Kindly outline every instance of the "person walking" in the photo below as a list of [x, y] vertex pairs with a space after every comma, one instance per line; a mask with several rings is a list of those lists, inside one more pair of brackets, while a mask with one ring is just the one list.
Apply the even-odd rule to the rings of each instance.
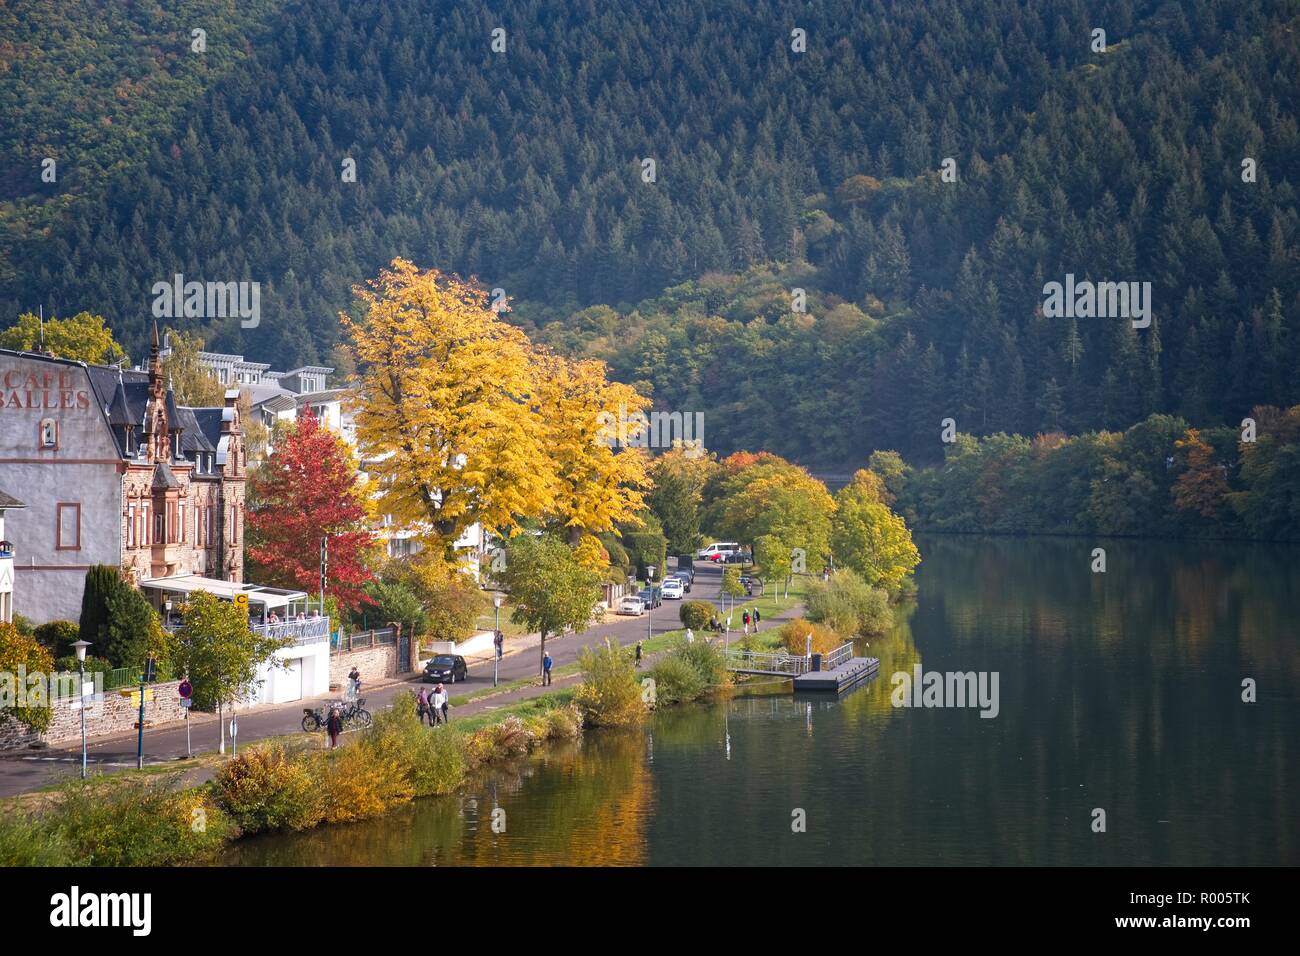
[[757, 633], [758, 631], [758, 625], [761, 618], [760, 613], [757, 607], [753, 611], [752, 621], [753, 619], [754, 632]]
[[688, 644], [692, 644], [694, 640], [694, 636], [693, 631], [689, 626], [685, 632], [685, 642]]
[[348, 675], [349, 683], [350, 696], [355, 697], [359, 696], [361, 681], [361, 676], [357, 667], [354, 665]]
[[744, 633], [749, 635], [749, 628], [751, 620], [751, 616], [750, 612], [747, 608], [743, 613], [742, 617]]
[[438, 684], [429, 696], [429, 714], [430, 726], [434, 726], [440, 723], [440, 714], [442, 685]]
[[548, 650], [544, 655], [543, 660], [543, 686], [551, 685], [551, 673], [553, 662]]
[[640, 668], [643, 657], [643, 648], [642, 641], [638, 640], [635, 647], [635, 668]]
[[331, 750], [336, 749], [338, 744], [338, 737], [342, 730], [343, 724], [341, 716], [337, 707], [331, 707], [329, 714], [326, 721], [326, 729], [329, 736]]
[[449, 723], [449, 695], [444, 686], [440, 682], [435, 692], [437, 704], [437, 708], [440, 712], [442, 722], [445, 724]]
[[430, 707], [429, 697], [427, 688], [422, 687], [417, 697], [417, 714], [422, 726], [424, 723]]
[[496, 630], [494, 637], [494, 646], [497, 659], [499, 660], [503, 657], [504, 635], [502, 631]]

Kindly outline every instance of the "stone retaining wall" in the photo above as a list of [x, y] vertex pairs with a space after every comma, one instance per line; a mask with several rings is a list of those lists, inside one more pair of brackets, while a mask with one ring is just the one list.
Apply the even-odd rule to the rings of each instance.
[[[42, 734], [33, 733], [13, 719], [6, 719], [0, 726], [0, 750], [26, 749], [34, 744], [60, 745], [81, 739], [80, 698], [60, 698], [53, 706], [54, 714], [49, 728]], [[86, 696], [86, 728], [88, 738], [125, 733], [135, 729], [139, 711], [137, 698], [138, 689], [125, 688]], [[180, 706], [179, 680], [149, 684], [146, 690], [152, 692], [152, 699], [147, 699], [144, 706], [146, 727], [183, 719], [185, 710]]]

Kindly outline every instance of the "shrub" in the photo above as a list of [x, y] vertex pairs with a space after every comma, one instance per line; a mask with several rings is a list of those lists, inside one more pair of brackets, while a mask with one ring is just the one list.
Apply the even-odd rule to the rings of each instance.
[[399, 805], [409, 802], [414, 794], [412, 785], [404, 772], [405, 768], [395, 756], [380, 754], [364, 740], [335, 751], [313, 754], [307, 763], [319, 785], [323, 807], [323, 821], [328, 823], [349, 822], [378, 816]]
[[324, 814], [316, 784], [304, 761], [290, 758], [282, 746], [268, 745], [245, 750], [222, 767], [215, 780], [218, 802], [245, 833], [280, 830], [302, 830], [318, 825]]
[[175, 790], [180, 775], [169, 775], [166, 779], [113, 777], [71, 782], [61, 789], [58, 807], [51, 811], [49, 822], [67, 848], [72, 865], [115, 866], [164, 866], [205, 860], [214, 854], [235, 832], [230, 819], [198, 789]]
[[627, 726], [637, 723], [644, 715], [645, 709], [631, 656], [624, 652], [617, 643], [607, 639], [604, 646], [598, 649], [584, 648], [579, 655], [580, 666], [585, 675], [584, 681], [576, 690], [574, 699], [587, 726]]
[[827, 582], [816, 581], [811, 583], [805, 601], [808, 619], [823, 624], [841, 633], [853, 635], [883, 633], [892, 621], [887, 591], [871, 586], [851, 569], [841, 569]]
[[[104, 673], [115, 668], [108, 660], [88, 655], [84, 662], [84, 670], [86, 675], [92, 675], [96, 673]], [[56, 672], [78, 673], [78, 662], [74, 653], [60, 658], [54, 663]]]
[[827, 626], [801, 618], [795, 618], [783, 625], [777, 632], [781, 642], [788, 652], [800, 656], [805, 654], [807, 634], [813, 634], [812, 649], [814, 653], [827, 654], [844, 643], [843, 637]]
[[482, 728], [471, 735], [466, 748], [475, 764], [491, 760], [521, 756], [527, 754], [536, 738], [534, 731], [525, 720], [516, 715], [510, 715], [499, 723]]
[[679, 615], [681, 622], [684, 626], [693, 630], [705, 630], [716, 612], [714, 605], [710, 602], [698, 600], [689, 600], [683, 602], [679, 610]]
[[77, 623], [66, 620], [56, 620], [40, 625], [34, 629], [33, 635], [37, 641], [47, 648], [54, 657], [59, 658], [75, 654], [72, 644], [79, 639], [79, 627]]
[[29, 698], [23, 707], [14, 706], [18, 702], [10, 696], [18, 674], [25, 670], [27, 674], [49, 674], [53, 668], [53, 660], [49, 651], [32, 636], [20, 633], [12, 623], [0, 621], [0, 673], [5, 675], [0, 685], [8, 699], [0, 709], [0, 727], [12, 720], [17, 721], [31, 731], [43, 731], [48, 728], [52, 717], [52, 709], [43, 702]]
[[463, 740], [460, 736], [434, 730], [421, 722], [417, 714], [414, 695], [408, 692], [398, 696], [392, 708], [377, 715], [373, 726], [363, 738], [361, 745], [371, 749], [376, 755], [394, 759], [410, 784], [414, 796], [440, 795], [452, 792], [464, 779], [466, 762], [463, 747]]
[[673, 656], [681, 657], [695, 670], [706, 687], [718, 686], [730, 682], [730, 675], [726, 668], [724, 649], [721, 644], [712, 644], [702, 641], [695, 641], [688, 644], [683, 641], [673, 652]]
[[0, 867], [65, 866], [70, 865], [69, 852], [61, 837], [48, 818], [10, 811], [0, 815]]
[[656, 704], [673, 704], [695, 700], [705, 693], [706, 684], [692, 665], [680, 655], [670, 654], [658, 660], [649, 673], [655, 683]]

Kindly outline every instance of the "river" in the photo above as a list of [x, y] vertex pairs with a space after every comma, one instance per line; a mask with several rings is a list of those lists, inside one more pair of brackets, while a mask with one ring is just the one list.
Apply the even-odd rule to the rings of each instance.
[[[486, 774], [460, 796], [423, 800], [378, 821], [241, 841], [223, 859], [234, 865], [938, 865], [1295, 865], [1300, 862], [1300, 754], [1295, 743], [1300, 721], [1300, 549], [1276, 546], [1123, 540], [919, 536], [918, 598], [899, 612], [894, 630], [861, 650], [882, 659], [879, 677], [840, 699], [795, 700], [786, 692], [664, 711], [635, 732], [601, 732]], [[997, 673], [997, 716], [981, 717], [979, 707], [895, 707], [893, 674], [922, 671]], [[1093, 574], [1091, 550], [1106, 547], [1107, 572]], [[1242, 701], [1246, 679], [1255, 681], [1256, 702]]]

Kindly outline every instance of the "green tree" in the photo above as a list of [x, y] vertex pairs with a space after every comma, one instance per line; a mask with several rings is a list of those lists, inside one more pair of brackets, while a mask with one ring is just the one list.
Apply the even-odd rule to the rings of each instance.
[[785, 596], [788, 597], [788, 590], [793, 571], [793, 559], [792, 548], [777, 535], [761, 535], [754, 543], [754, 560], [761, 570], [764, 577], [775, 586], [778, 582], [784, 585]]
[[579, 664], [584, 676], [583, 682], [576, 690], [574, 700], [588, 726], [616, 727], [633, 725], [641, 720], [646, 712], [632, 657], [614, 641], [607, 639], [598, 649], [584, 648], [579, 653]]
[[515, 609], [511, 616], [514, 622], [540, 633], [539, 672], [546, 653], [546, 640], [549, 635], [562, 633], [567, 629], [580, 630], [590, 622], [600, 594], [597, 575], [581, 565], [565, 542], [551, 535], [536, 536], [524, 534], [511, 539], [507, 546], [505, 557], [506, 567], [499, 579]]
[[877, 499], [876, 483], [860, 474], [836, 495], [836, 508], [831, 535], [831, 548], [837, 564], [853, 568], [870, 586], [883, 588], [892, 593], [899, 589], [904, 579], [921, 560], [905, 522]]
[[191, 335], [169, 328], [165, 334], [169, 353], [163, 361], [164, 372], [174, 391], [175, 402], [180, 405], [195, 407], [218, 407], [224, 404], [225, 388], [214, 373], [201, 363], [199, 354], [204, 348], [204, 340], [197, 335]]
[[29, 686], [19, 686], [20, 675], [51, 675], [54, 666], [53, 658], [49, 651], [30, 635], [21, 634], [11, 622], [0, 622], [0, 727], [12, 719], [33, 731], [43, 731], [50, 725], [52, 711], [39, 686], [34, 694]]
[[[86, 571], [80, 618], [79, 616], [80, 639], [93, 643], [100, 642], [101, 630], [108, 620], [108, 598], [116, 589], [121, 579], [121, 573], [117, 567], [102, 564], [92, 566]], [[103, 657], [103, 649], [97, 646], [91, 652]]]
[[220, 753], [225, 753], [224, 707], [248, 695], [256, 684], [258, 667], [269, 662], [272, 666], [285, 666], [275, 658], [275, 652], [291, 643], [289, 639], [279, 639], [250, 630], [246, 611], [205, 591], [195, 591], [181, 608], [182, 624], [175, 635], [174, 662], [179, 674], [187, 675], [193, 686], [195, 705], [207, 709], [216, 706], [219, 720]]
[[20, 315], [16, 323], [0, 333], [0, 348], [33, 352], [44, 350], [61, 358], [101, 365], [115, 364], [126, 359], [124, 351], [116, 342], [103, 317], [83, 311], [67, 319], [47, 318], [42, 325], [38, 316], [30, 312]]

